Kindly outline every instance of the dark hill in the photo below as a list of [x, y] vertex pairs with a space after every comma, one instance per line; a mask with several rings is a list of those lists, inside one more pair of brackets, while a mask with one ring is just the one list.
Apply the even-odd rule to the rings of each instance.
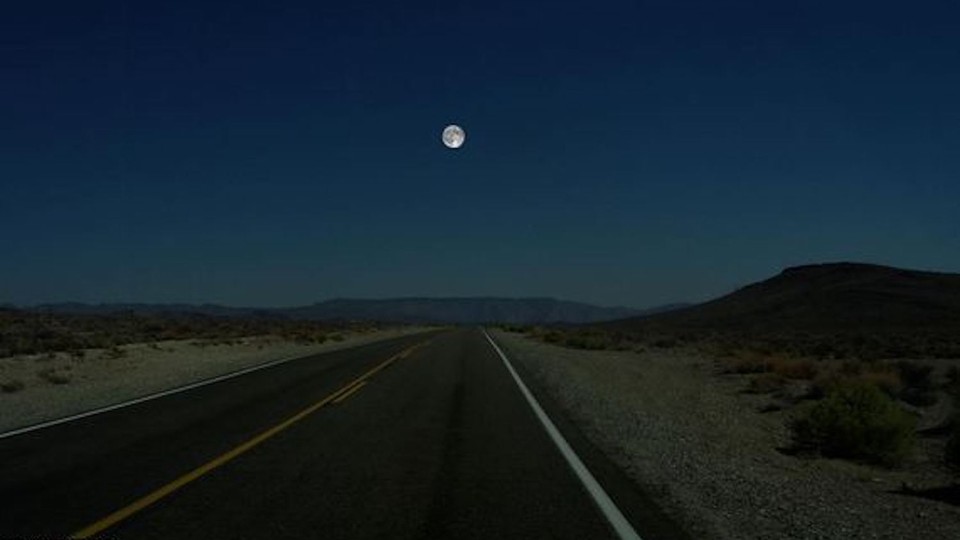
[[760, 342], [807, 352], [814, 348], [823, 351], [830, 350], [840, 355], [928, 355], [952, 357], [960, 355], [960, 274], [928, 272], [857, 263], [831, 263], [788, 268], [770, 279], [746, 286], [723, 297], [692, 307], [650, 316], [630, 318], [600, 325], [606, 329], [638, 335], [679, 335], [694, 339], [707, 335], [734, 336], [740, 341]]
[[856, 329], [898, 329], [960, 325], [960, 274], [935, 273], [856, 263], [833, 263], [788, 268], [775, 277], [747, 286], [720, 298], [695, 306], [663, 314], [617, 321], [613, 325], [625, 327], [650, 324], [707, 329], [776, 330], [784, 329], [817, 331]]
[[335, 320], [454, 324], [498, 323], [521, 324], [586, 324], [657, 312], [675, 307], [667, 306], [646, 311], [620, 307], [604, 307], [549, 298], [499, 298], [477, 297], [471, 298], [337, 299], [292, 308], [253, 308], [229, 307], [210, 304], [96, 304], [66, 303], [41, 305], [32, 309], [43, 312], [88, 315], [124, 313], [143, 315], [173, 315], [196, 314], [217, 317], [250, 318], [281, 318], [318, 321]]

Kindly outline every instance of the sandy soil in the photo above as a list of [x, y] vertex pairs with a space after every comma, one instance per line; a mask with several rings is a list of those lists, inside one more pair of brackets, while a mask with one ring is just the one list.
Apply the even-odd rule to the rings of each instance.
[[413, 327], [357, 333], [343, 332], [339, 341], [331, 340], [321, 344], [300, 344], [268, 336], [226, 341], [187, 340], [127, 345], [114, 350], [88, 350], [80, 357], [63, 354], [34, 355], [0, 358], [0, 432], [34, 424], [105, 406], [271, 361], [340, 349], [427, 330]]
[[[771, 398], [741, 393], [747, 382], [743, 376], [722, 375], [719, 363], [697, 351], [654, 349], [638, 352], [598, 352], [567, 349], [535, 341], [518, 334], [494, 331], [493, 335], [513, 360], [525, 366], [531, 377], [555, 397], [573, 422], [698, 538], [735, 539], [840, 539], [859, 538], [900, 539], [905, 538], [960, 539], [960, 506], [895, 493], [905, 482], [916, 488], [949, 485], [952, 478], [943, 466], [925, 461], [923, 448], [903, 470], [890, 470], [837, 460], [796, 458], [777, 451], [790, 443], [785, 421], [788, 411], [759, 412]], [[921, 440], [921, 445], [937, 445], [943, 442]]]

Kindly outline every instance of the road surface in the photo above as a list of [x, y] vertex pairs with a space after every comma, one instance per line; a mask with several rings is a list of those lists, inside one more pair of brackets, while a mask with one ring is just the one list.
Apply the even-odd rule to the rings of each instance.
[[[501, 357], [480, 328], [414, 335], [296, 360], [245, 375], [89, 417], [0, 439], [0, 537], [103, 536], [113, 538], [312, 538], [335, 539], [374, 538], [551, 538], [596, 539], [624, 537], [547, 430]], [[631, 529], [646, 539], [682, 537], [678, 529], [564, 419], [548, 397], [531, 388], [564, 438]]]

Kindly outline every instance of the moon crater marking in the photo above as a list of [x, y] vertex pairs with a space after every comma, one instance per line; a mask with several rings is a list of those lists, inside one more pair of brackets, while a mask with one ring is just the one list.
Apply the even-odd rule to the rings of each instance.
[[452, 149], [460, 148], [465, 143], [465, 131], [459, 126], [455, 124], [451, 124], [444, 129], [442, 135], [442, 140], [445, 146]]

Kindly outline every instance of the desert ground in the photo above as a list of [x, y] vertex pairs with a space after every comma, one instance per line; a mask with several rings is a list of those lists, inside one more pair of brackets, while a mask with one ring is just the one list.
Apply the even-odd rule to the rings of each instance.
[[[950, 485], [956, 477], [933, 457], [943, 450], [941, 441], [922, 438], [905, 465], [894, 469], [837, 459], [798, 457], [783, 451], [791, 443], [786, 421], [795, 410], [779, 406], [770, 394], [745, 392], [752, 376], [729, 372], [722, 360], [694, 347], [644, 347], [623, 351], [585, 351], [553, 345], [520, 333], [492, 330], [493, 336], [535, 385], [552, 396], [575, 425], [697, 538], [729, 539], [956, 538], [960, 527], [960, 506], [903, 493], [904, 487], [921, 491]], [[182, 340], [132, 344], [109, 349], [25, 355], [0, 359], [0, 432], [74, 414], [268, 362], [339, 349], [427, 330], [420, 327], [344, 333], [321, 344], [304, 344], [269, 336], [221, 340]], [[936, 425], [952, 412], [947, 406], [917, 409], [919, 427]]]
[[[733, 539], [800, 539], [899, 538], [956, 539], [960, 533], [960, 506], [897, 493], [905, 485], [917, 490], [950, 485], [953, 480], [948, 469], [928, 456], [936, 455], [938, 441], [920, 440], [914, 454], [903, 467], [893, 469], [836, 459], [794, 457], [781, 451], [791, 443], [785, 416], [793, 412], [770, 406], [771, 396], [744, 393], [750, 377], [726, 372], [721, 361], [695, 348], [646, 348], [628, 351], [594, 351], [576, 350], [545, 343], [522, 334], [496, 330], [493, 336], [539, 386], [549, 392], [584, 433], [698, 538]], [[935, 417], [944, 413], [935, 407], [923, 414]]]
[[425, 327], [402, 328], [361, 331], [344, 331], [322, 343], [305, 343], [268, 336], [208, 340], [200, 339], [165, 341], [124, 345], [107, 349], [90, 349], [68, 353], [44, 353], [0, 358], [0, 433], [6, 431], [91, 410], [276, 360], [330, 351], [424, 331]]

